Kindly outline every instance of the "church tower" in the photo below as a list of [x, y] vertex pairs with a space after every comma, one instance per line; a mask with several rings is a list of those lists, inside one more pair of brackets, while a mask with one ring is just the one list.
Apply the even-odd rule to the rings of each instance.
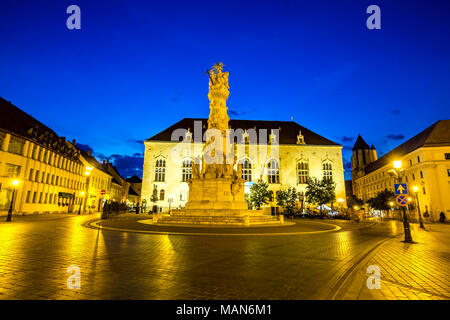
[[359, 134], [357, 139], [352, 149], [352, 153], [351, 162], [352, 170], [351, 174], [352, 178], [352, 181], [354, 181], [358, 178], [364, 175], [364, 170], [367, 165], [377, 160], [377, 155], [375, 147], [373, 145], [369, 147], [365, 140]]

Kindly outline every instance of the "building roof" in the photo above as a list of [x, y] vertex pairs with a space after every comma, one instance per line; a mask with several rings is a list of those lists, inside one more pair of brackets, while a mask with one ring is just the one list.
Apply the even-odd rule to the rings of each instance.
[[134, 190], [134, 188], [133, 190], [130, 186], [129, 189], [128, 194], [132, 196], [139, 196]]
[[[360, 134], [359, 134], [355, 143], [352, 149], [353, 151], [358, 150], [370, 150], [371, 148], [361, 136]], [[373, 145], [372, 146], [373, 148]]]
[[92, 156], [90, 152], [86, 152], [76, 147], [80, 152], [82, 157], [91, 165], [97, 169], [109, 175], [110, 175], [108, 171], [104, 169], [104, 168], [98, 161], [94, 156]]
[[10, 133], [21, 136], [26, 139], [30, 140], [66, 157], [78, 162], [78, 151], [68, 146], [64, 137], [60, 137], [51, 129], [8, 101], [0, 97], [0, 128]]
[[[297, 144], [297, 136], [301, 130], [306, 145], [328, 145], [339, 146], [339, 144], [325, 138], [302, 126], [292, 121], [275, 121], [253, 120], [230, 120], [229, 124], [232, 129], [256, 129], [258, 134], [258, 129], [267, 129], [267, 135], [271, 134], [271, 129], [280, 129], [280, 135], [279, 144]], [[209, 124], [207, 124], [208, 119], [200, 118], [185, 118], [148, 139], [145, 141], [171, 141], [171, 136], [175, 129], [189, 129], [192, 134], [194, 140], [194, 121], [202, 121], [202, 137]]]
[[377, 160], [369, 164], [365, 168], [365, 173], [367, 174], [376, 170], [384, 166], [395, 159], [400, 158], [422, 147], [450, 146], [450, 120], [440, 120], [435, 123], [418, 134], [389, 152]]
[[134, 175], [133, 176], [126, 179], [127, 182], [132, 183], [142, 183], [142, 178], [141, 180], [138, 176]]

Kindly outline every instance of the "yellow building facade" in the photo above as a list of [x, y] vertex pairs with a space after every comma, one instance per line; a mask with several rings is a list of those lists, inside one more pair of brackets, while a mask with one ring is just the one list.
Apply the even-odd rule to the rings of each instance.
[[5, 100], [0, 98], [0, 104], [2, 115], [0, 122], [0, 215], [6, 215], [10, 207], [13, 190], [12, 180], [17, 180], [13, 213], [25, 214], [63, 212], [72, 212], [78, 209], [81, 198], [80, 194], [84, 187], [85, 181], [83, 174], [83, 165], [78, 158], [78, 152], [69, 148], [64, 138], [59, 137], [50, 129]]
[[421, 212], [432, 221], [438, 221], [442, 211], [448, 218], [450, 214], [450, 120], [441, 120], [391, 151], [382, 157], [377, 159], [373, 146], [371, 148], [360, 136], [355, 144], [352, 157], [352, 178], [353, 194], [358, 198], [366, 201], [385, 189], [393, 191], [396, 180], [388, 174], [389, 170], [393, 169], [393, 161], [400, 160], [405, 171], [405, 176], [402, 182], [407, 184], [411, 201], [415, 201], [415, 194], [412, 190], [415, 185], [418, 189], [417, 196]]
[[[332, 179], [336, 184], [336, 199], [345, 199], [345, 187], [342, 154], [342, 146], [335, 143], [291, 121], [270, 121], [230, 120], [230, 128], [243, 135], [236, 135], [235, 146], [237, 163], [242, 164], [242, 176], [245, 181], [245, 194], [249, 194], [251, 186], [254, 182], [261, 179], [269, 183], [269, 190], [273, 191], [274, 196], [265, 210], [271, 211], [270, 206], [276, 206], [276, 192], [293, 186], [300, 192], [305, 193], [307, 177], [315, 177], [320, 179], [324, 177]], [[159, 211], [166, 211], [170, 208], [183, 208], [189, 197], [189, 189], [187, 181], [192, 177], [192, 165], [203, 149], [204, 141], [200, 142], [208, 126], [207, 119], [199, 119], [185, 118], [172, 126], [149, 139], [144, 142], [145, 146], [141, 200], [146, 202], [148, 210], [155, 204]], [[158, 200], [152, 204], [151, 197], [156, 188]], [[336, 200], [333, 207], [338, 208], [339, 204]], [[200, 139], [195, 138], [197, 131]]]
[[[13, 214], [67, 213], [76, 212], [96, 212], [101, 210], [105, 200], [113, 200], [119, 202], [126, 202], [129, 185], [122, 179], [108, 173], [107, 167], [102, 165], [89, 153], [79, 150], [75, 145], [75, 141], [70, 142], [59, 136], [49, 128], [4, 99], [0, 98], [0, 216], [7, 215], [11, 202], [13, 189], [15, 194], [13, 206]], [[18, 181], [18, 186], [14, 187], [12, 181]]]

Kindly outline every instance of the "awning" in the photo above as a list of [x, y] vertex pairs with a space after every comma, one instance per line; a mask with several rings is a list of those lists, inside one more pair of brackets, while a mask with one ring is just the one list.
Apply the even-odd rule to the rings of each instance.
[[61, 192], [59, 192], [58, 196], [61, 198], [67, 198], [71, 199], [75, 198], [74, 194], [67, 193]]

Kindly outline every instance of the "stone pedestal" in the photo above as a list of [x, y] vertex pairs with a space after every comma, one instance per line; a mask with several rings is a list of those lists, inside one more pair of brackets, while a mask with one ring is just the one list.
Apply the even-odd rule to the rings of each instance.
[[181, 214], [192, 215], [214, 215], [218, 216], [225, 215], [248, 215], [248, 206], [244, 198], [244, 181], [240, 179], [235, 180], [231, 178], [216, 178], [212, 179], [193, 179], [189, 181], [189, 199], [184, 210], [182, 210]]

